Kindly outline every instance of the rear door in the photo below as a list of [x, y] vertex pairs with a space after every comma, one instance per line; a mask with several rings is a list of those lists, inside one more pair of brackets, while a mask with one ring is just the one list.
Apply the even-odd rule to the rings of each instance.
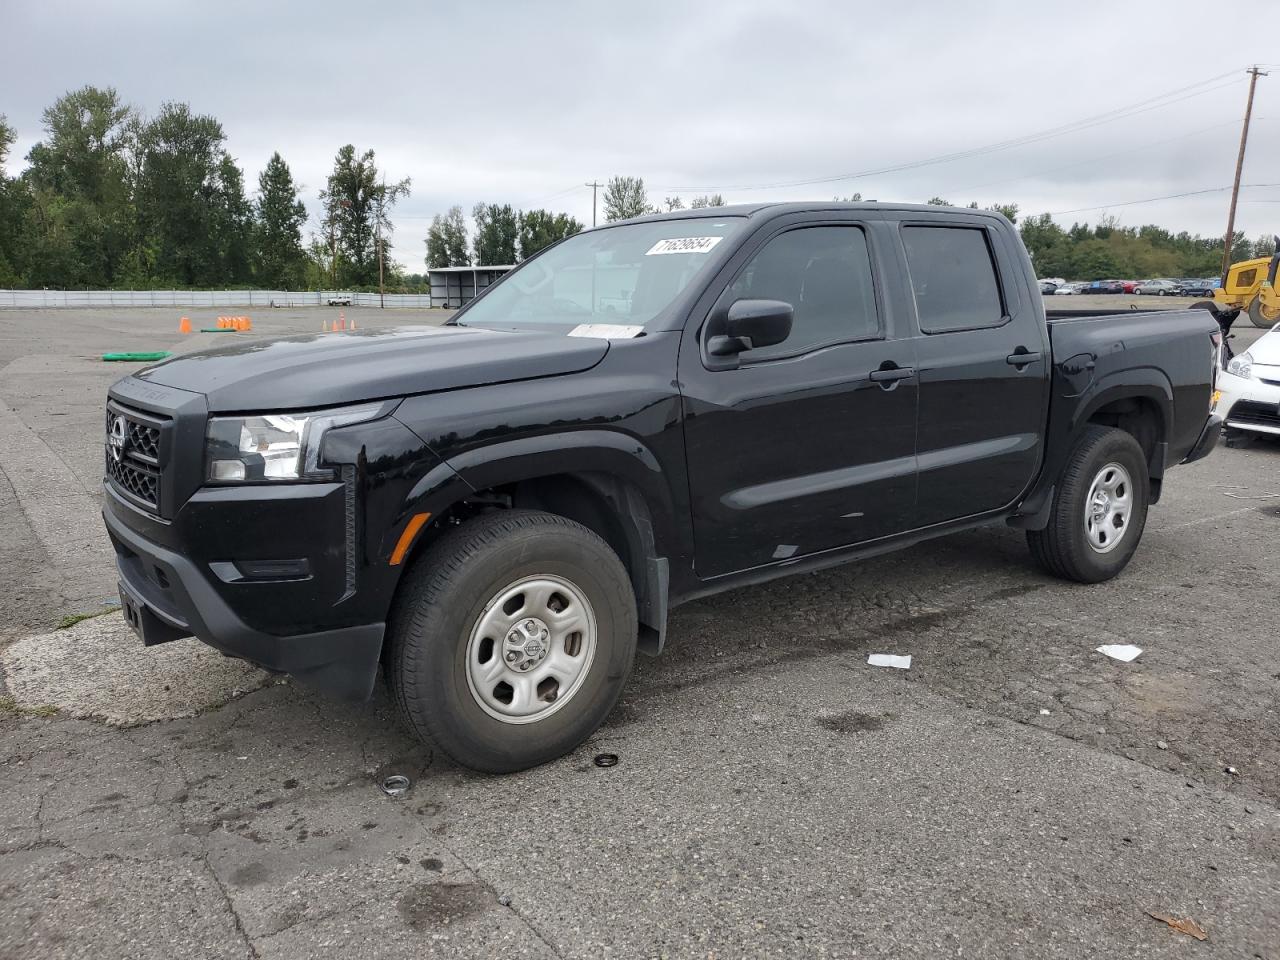
[[1031, 273], [1023, 251], [1000, 223], [980, 216], [969, 218], [952, 216], [904, 221], [899, 229], [920, 332], [916, 350], [920, 397], [917, 443], [919, 481], [916, 517], [921, 527], [996, 510], [1018, 500], [1038, 474], [1049, 400], [1050, 350], [1040, 297], [1032, 295], [1026, 279]]
[[778, 345], [745, 351], [728, 365], [706, 354], [703, 329], [690, 328], [683, 337], [679, 364], [698, 576], [705, 579], [752, 567], [783, 562], [911, 527], [915, 480], [916, 383], [909, 320], [891, 311], [880, 251], [897, 243], [891, 225], [835, 215], [818, 223], [804, 219], [767, 226], [745, 246], [701, 305], [704, 320], [713, 303], [722, 307], [737, 299], [782, 299], [796, 308], [791, 337]]

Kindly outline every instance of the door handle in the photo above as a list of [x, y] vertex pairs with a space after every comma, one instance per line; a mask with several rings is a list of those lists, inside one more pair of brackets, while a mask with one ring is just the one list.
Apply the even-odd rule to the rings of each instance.
[[1021, 349], [1006, 357], [1006, 362], [1020, 369], [1028, 364], [1040, 361], [1043, 355], [1039, 352], [1028, 352]]
[[914, 377], [916, 372], [914, 368], [910, 367], [900, 368], [898, 367], [876, 369], [870, 372], [870, 379], [881, 384], [892, 384], [898, 381]]

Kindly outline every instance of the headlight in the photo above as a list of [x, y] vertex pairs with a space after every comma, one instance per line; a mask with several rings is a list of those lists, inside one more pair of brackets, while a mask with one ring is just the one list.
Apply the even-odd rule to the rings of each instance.
[[207, 479], [215, 483], [227, 483], [265, 481], [295, 481], [309, 479], [332, 479], [333, 471], [319, 466], [320, 447], [325, 433], [330, 429], [377, 419], [391, 410], [386, 402], [308, 413], [271, 414], [210, 418], [207, 431], [206, 458], [208, 466]]
[[1239, 377], [1247, 379], [1251, 379], [1251, 370], [1253, 359], [1249, 353], [1246, 352], [1232, 358], [1227, 367], [1227, 372]]

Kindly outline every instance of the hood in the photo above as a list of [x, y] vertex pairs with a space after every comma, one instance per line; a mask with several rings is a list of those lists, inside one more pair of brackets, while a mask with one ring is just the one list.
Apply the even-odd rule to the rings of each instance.
[[580, 372], [597, 364], [609, 349], [608, 341], [536, 332], [505, 332], [463, 327], [407, 327], [251, 341], [176, 357], [136, 373], [141, 380], [205, 394], [210, 412], [298, 410]]
[[1246, 349], [1256, 365], [1280, 367], [1280, 327], [1266, 333]]

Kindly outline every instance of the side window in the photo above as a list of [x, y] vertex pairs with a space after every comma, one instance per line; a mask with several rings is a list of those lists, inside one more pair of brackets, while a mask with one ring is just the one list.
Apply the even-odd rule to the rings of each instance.
[[752, 361], [796, 354], [826, 344], [879, 337], [880, 333], [867, 242], [863, 229], [853, 226], [799, 228], [773, 237], [751, 260], [728, 289], [728, 303], [740, 299], [769, 299], [790, 302], [795, 312], [791, 335], [782, 343], [744, 353], [742, 359]]
[[959, 330], [1001, 326], [1005, 314], [994, 261], [985, 230], [981, 228], [916, 226], [901, 228], [921, 330], [928, 335]]

